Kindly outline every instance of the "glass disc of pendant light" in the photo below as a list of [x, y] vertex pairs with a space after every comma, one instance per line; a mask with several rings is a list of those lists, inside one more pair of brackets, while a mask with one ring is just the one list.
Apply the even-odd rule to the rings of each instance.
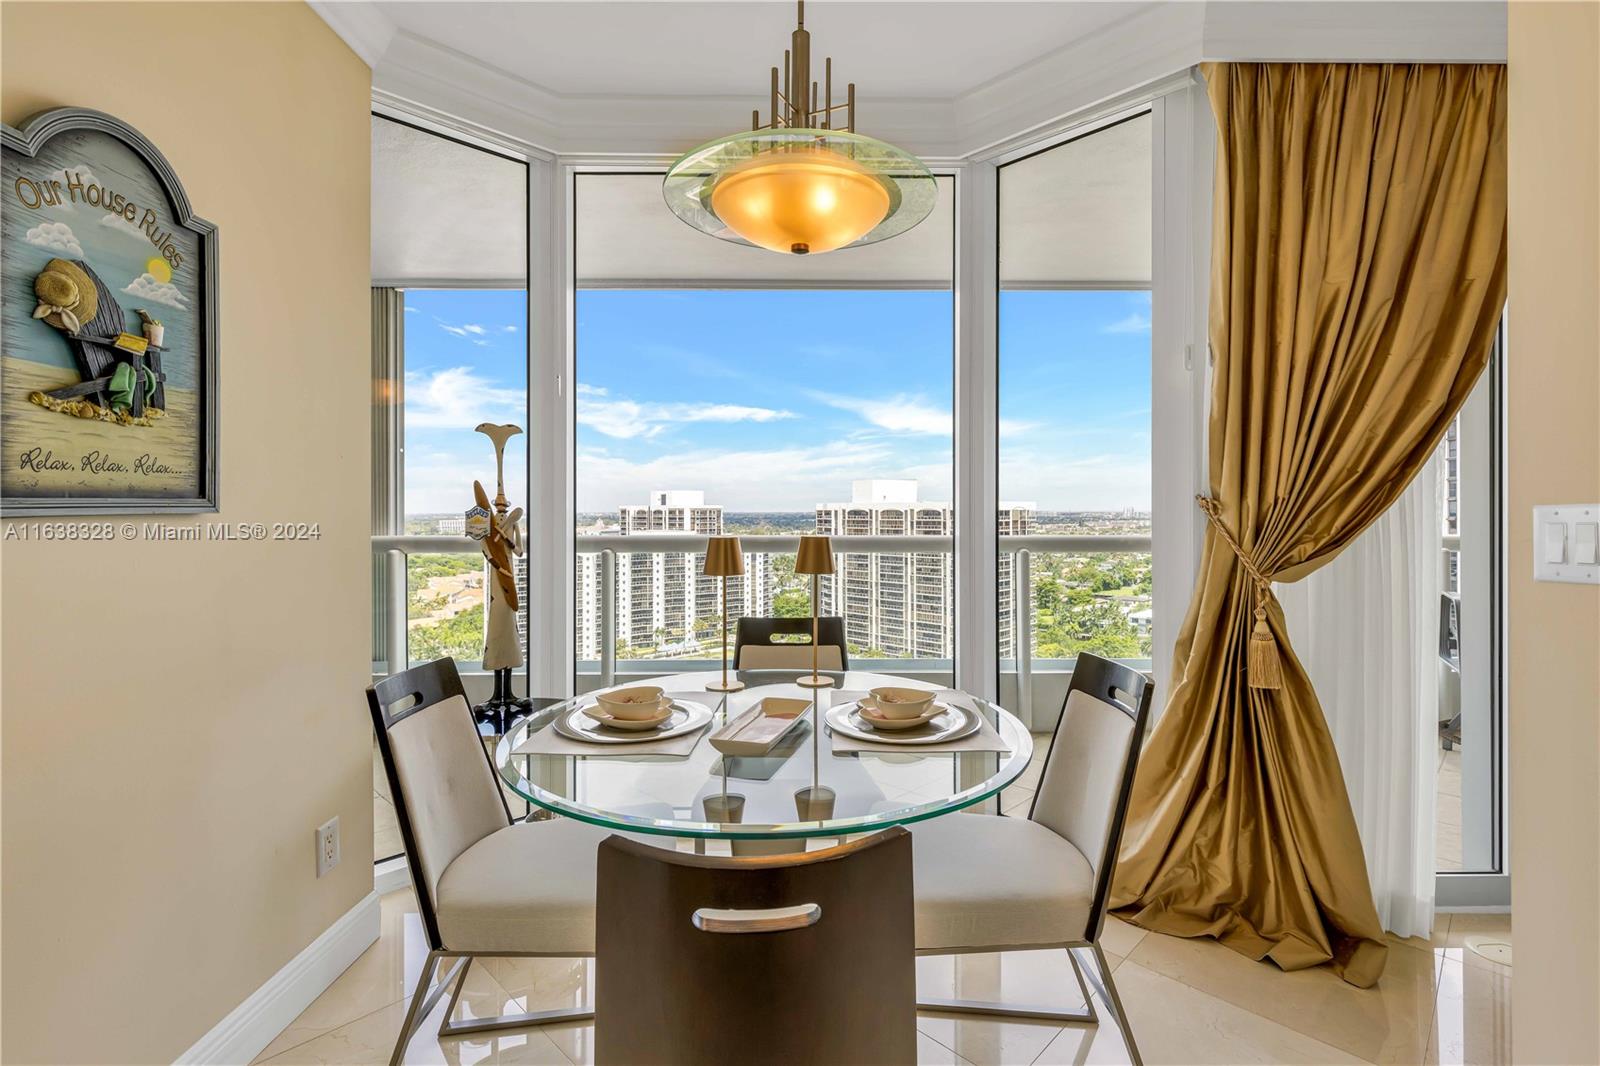
[[887, 143], [841, 130], [788, 128], [764, 129], [738, 133], [694, 148], [673, 164], [662, 185], [667, 206], [683, 221], [708, 235], [787, 254], [813, 254], [879, 242], [906, 232], [930, 215], [938, 196], [936, 180], [918, 158]]

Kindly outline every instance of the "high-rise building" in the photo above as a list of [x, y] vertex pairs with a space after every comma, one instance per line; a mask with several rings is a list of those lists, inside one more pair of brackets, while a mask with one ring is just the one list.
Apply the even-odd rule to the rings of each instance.
[[[859, 653], [895, 658], [950, 659], [954, 654], [953, 602], [953, 555], [947, 552], [840, 552], [835, 576], [823, 579], [820, 602], [823, 612], [844, 617], [847, 643]], [[851, 501], [818, 504], [815, 515], [815, 532], [832, 536], [952, 536], [954, 511], [948, 502], [920, 501], [917, 481], [900, 479], [867, 479], [852, 482]], [[1001, 655], [1009, 654], [1013, 608], [1012, 565], [1009, 555], [1003, 555], [998, 566]], [[1035, 507], [1029, 504], [1002, 504], [999, 516], [1001, 535], [1033, 532]]]
[[[618, 552], [615, 563], [616, 639], [626, 647], [654, 649], [653, 657], [692, 657], [717, 640], [717, 625], [721, 616], [720, 579], [702, 576], [703, 552]], [[704, 503], [704, 492], [683, 490], [652, 491], [647, 505], [620, 507], [618, 533], [643, 539], [660, 534], [723, 535], [723, 507]], [[602, 556], [597, 553], [580, 553], [575, 564], [576, 640], [578, 658], [588, 660], [599, 659], [603, 609]], [[745, 614], [770, 615], [772, 600], [770, 557], [746, 553], [744, 578], [729, 580], [729, 619]]]

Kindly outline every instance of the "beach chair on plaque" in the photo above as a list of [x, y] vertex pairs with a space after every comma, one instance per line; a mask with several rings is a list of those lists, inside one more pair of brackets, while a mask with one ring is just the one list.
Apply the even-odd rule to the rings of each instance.
[[[103, 412], [125, 414], [128, 419], [144, 419], [153, 412], [166, 411], [160, 323], [149, 338], [127, 332], [124, 312], [109, 288], [85, 262], [51, 259], [35, 279], [35, 291], [39, 302], [33, 316], [60, 330], [73, 355], [82, 381], [42, 393], [46, 407], [88, 417], [97, 413], [81, 410], [79, 403], [93, 403]], [[139, 314], [153, 324], [146, 312]]]

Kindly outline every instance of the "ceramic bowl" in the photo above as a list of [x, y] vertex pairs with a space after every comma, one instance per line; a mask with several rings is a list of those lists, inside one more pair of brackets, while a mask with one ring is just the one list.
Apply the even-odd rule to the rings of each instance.
[[892, 731], [904, 730], [921, 726], [941, 714], [945, 708], [933, 703], [919, 716], [912, 718], [892, 718], [879, 715], [871, 702], [862, 702], [859, 716], [875, 730]]
[[662, 688], [654, 686], [635, 686], [596, 695], [599, 707], [612, 717], [622, 720], [641, 721], [655, 718], [670, 707], [670, 701], [665, 698]]
[[870, 690], [870, 699], [864, 703], [880, 717], [886, 719], [914, 719], [922, 716], [932, 708], [934, 696], [933, 691], [896, 687], [883, 687]]
[[658, 713], [646, 719], [623, 719], [611, 715], [597, 703], [583, 709], [585, 715], [609, 728], [632, 732], [655, 729], [671, 718], [673, 712], [669, 701], [663, 701], [664, 705]]

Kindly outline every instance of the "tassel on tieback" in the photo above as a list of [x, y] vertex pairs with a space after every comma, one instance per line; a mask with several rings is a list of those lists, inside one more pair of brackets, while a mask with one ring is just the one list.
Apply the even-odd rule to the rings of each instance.
[[1255, 619], [1248, 645], [1247, 675], [1249, 688], [1274, 690], [1282, 688], [1282, 671], [1279, 648], [1268, 624], [1266, 607], [1258, 602], [1254, 613]]
[[1282, 688], [1282, 669], [1280, 652], [1268, 622], [1266, 605], [1272, 594], [1270, 581], [1224, 524], [1217, 503], [1208, 497], [1196, 495], [1196, 501], [1218, 535], [1229, 548], [1254, 583], [1254, 623], [1248, 643], [1247, 668], [1247, 684], [1252, 689], [1274, 690]]

